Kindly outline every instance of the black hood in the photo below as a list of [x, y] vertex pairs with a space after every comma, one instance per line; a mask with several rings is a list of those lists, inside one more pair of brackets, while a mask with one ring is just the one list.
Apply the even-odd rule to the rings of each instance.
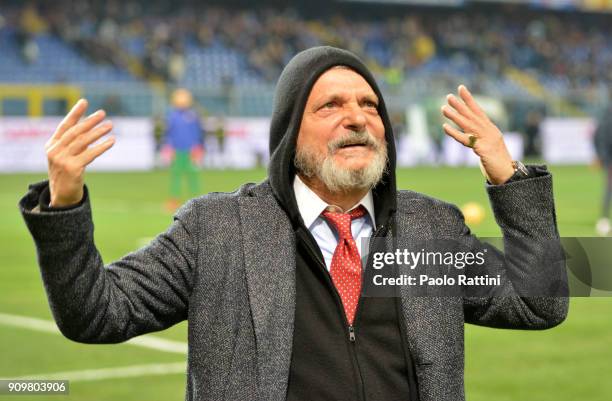
[[282, 72], [276, 87], [270, 131], [270, 142], [269, 146], [271, 157], [269, 168], [269, 179], [274, 195], [288, 215], [295, 229], [302, 223], [293, 189], [293, 180], [295, 175], [294, 160], [298, 133], [306, 103], [311, 90], [318, 77], [333, 66], [342, 65], [350, 67], [367, 81], [379, 98], [378, 112], [384, 125], [389, 161], [383, 178], [373, 190], [374, 203], [377, 226], [386, 225], [396, 208], [396, 180], [395, 176], [396, 156], [395, 143], [391, 125], [382, 95], [372, 75], [360, 59], [349, 51], [327, 46], [309, 48], [299, 53], [291, 59]]

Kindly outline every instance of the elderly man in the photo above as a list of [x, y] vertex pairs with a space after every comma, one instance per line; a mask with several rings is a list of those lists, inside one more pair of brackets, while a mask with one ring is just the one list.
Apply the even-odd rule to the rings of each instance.
[[[246, 184], [234, 193], [210, 194], [190, 201], [178, 212], [171, 227], [149, 245], [105, 267], [95, 247], [88, 191], [82, 184], [85, 166], [112, 146], [113, 138], [92, 147], [87, 146], [111, 131], [101, 111], [78, 123], [87, 105], [80, 101], [54, 133], [48, 144], [49, 181], [33, 185], [19, 205], [36, 243], [42, 274], [55, 319], [64, 334], [75, 341], [112, 344], [189, 319], [187, 400], [388, 400], [455, 401], [464, 399], [463, 370], [464, 363], [463, 328], [464, 322], [497, 327], [539, 329], [553, 327], [566, 317], [567, 298], [526, 296], [513, 282], [530, 282], [530, 294], [547, 294], [550, 287], [565, 285], [563, 264], [547, 262], [542, 255], [543, 243], [558, 243], [550, 175], [544, 168], [525, 168], [512, 162], [499, 130], [491, 123], [465, 87], [460, 87], [458, 98], [450, 94], [442, 112], [467, 134], [445, 124], [444, 131], [479, 154], [488, 179], [487, 189], [496, 216], [508, 245], [520, 238], [521, 251], [507, 245], [507, 255], [493, 254], [488, 269], [507, 279], [485, 296], [412, 296], [409, 288], [402, 288], [399, 297], [363, 297], [364, 274], [369, 268], [360, 239], [381, 238], [402, 247], [407, 239], [430, 240], [443, 237], [477, 244], [456, 207], [414, 192], [396, 190], [394, 139], [383, 98], [370, 72], [353, 53], [330, 47], [317, 47], [296, 55], [284, 70], [278, 83], [270, 132], [271, 160], [268, 179], [259, 184]], [[534, 269], [529, 260], [543, 262]]]

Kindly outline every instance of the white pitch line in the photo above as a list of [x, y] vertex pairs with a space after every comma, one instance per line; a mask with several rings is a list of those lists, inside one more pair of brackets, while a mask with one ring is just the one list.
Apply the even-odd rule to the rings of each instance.
[[[42, 332], [57, 334], [61, 334], [55, 323], [52, 321], [35, 318], [16, 315], [0, 313], [0, 324]], [[182, 354], [187, 354], [188, 347], [186, 343], [162, 338], [151, 335], [146, 335], [130, 339], [126, 344], [167, 352]]]
[[22, 316], [0, 313], [0, 324], [33, 330], [34, 331], [46, 332], [50, 333], [61, 334], [55, 323], [51, 321], [40, 319]]
[[186, 343], [164, 339], [162, 338], [150, 335], [146, 335], [144, 336], [136, 337], [129, 340], [125, 343], [137, 346], [173, 353], [183, 354], [187, 354], [188, 350], [188, 347]]
[[67, 380], [71, 382], [94, 381], [145, 376], [176, 374], [186, 374], [186, 365], [183, 361], [178, 363], [153, 364], [141, 365], [135, 365], [122, 367], [72, 371], [46, 373], [10, 378], [0, 378], [2, 380]]

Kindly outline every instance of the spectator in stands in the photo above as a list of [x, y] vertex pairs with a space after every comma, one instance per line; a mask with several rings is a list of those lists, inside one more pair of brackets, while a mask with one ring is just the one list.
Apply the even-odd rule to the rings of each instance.
[[182, 80], [184, 76], [186, 68], [186, 63], [184, 49], [180, 41], [176, 41], [172, 43], [170, 54], [168, 60], [167, 71], [167, 75], [170, 81], [175, 84], [179, 84]]
[[608, 105], [599, 121], [595, 132], [594, 139], [595, 148], [599, 163], [603, 169], [605, 177], [605, 187], [602, 206], [601, 216], [596, 225], [596, 230], [599, 235], [606, 236], [610, 234], [611, 230], [611, 225], [609, 217], [610, 209], [610, 204], [612, 200], [612, 99]]
[[27, 64], [33, 64], [37, 61], [39, 53], [39, 48], [36, 39], [37, 35], [47, 30], [47, 22], [40, 16], [36, 7], [33, 3], [28, 3], [21, 13], [19, 23], [19, 27], [17, 31], [17, 41], [19, 46], [20, 46], [22, 59]]
[[203, 130], [198, 113], [193, 108], [193, 97], [189, 91], [181, 88], [176, 90], [172, 95], [172, 102], [173, 108], [166, 119], [166, 127], [165, 144], [162, 152], [171, 163], [171, 178], [170, 191], [171, 197], [167, 202], [166, 207], [173, 212], [180, 204], [182, 180], [183, 176], [187, 179], [190, 195], [195, 196], [199, 194], [199, 180], [197, 169], [201, 164], [204, 150]]
[[39, 48], [34, 36], [30, 34], [21, 32], [18, 35], [18, 42], [20, 46], [21, 50], [21, 56], [23, 61], [27, 64], [34, 64], [37, 62], [39, 54]]

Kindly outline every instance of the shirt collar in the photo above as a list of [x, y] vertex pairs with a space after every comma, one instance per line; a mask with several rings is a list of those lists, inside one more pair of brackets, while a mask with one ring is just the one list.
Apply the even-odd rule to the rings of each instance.
[[[305, 184], [296, 173], [293, 184], [293, 187], [298, 208], [305, 225], [309, 229], [322, 212], [330, 205], [324, 201]], [[367, 211], [375, 228], [374, 207], [372, 191], [369, 191], [353, 208], [361, 204]]]

